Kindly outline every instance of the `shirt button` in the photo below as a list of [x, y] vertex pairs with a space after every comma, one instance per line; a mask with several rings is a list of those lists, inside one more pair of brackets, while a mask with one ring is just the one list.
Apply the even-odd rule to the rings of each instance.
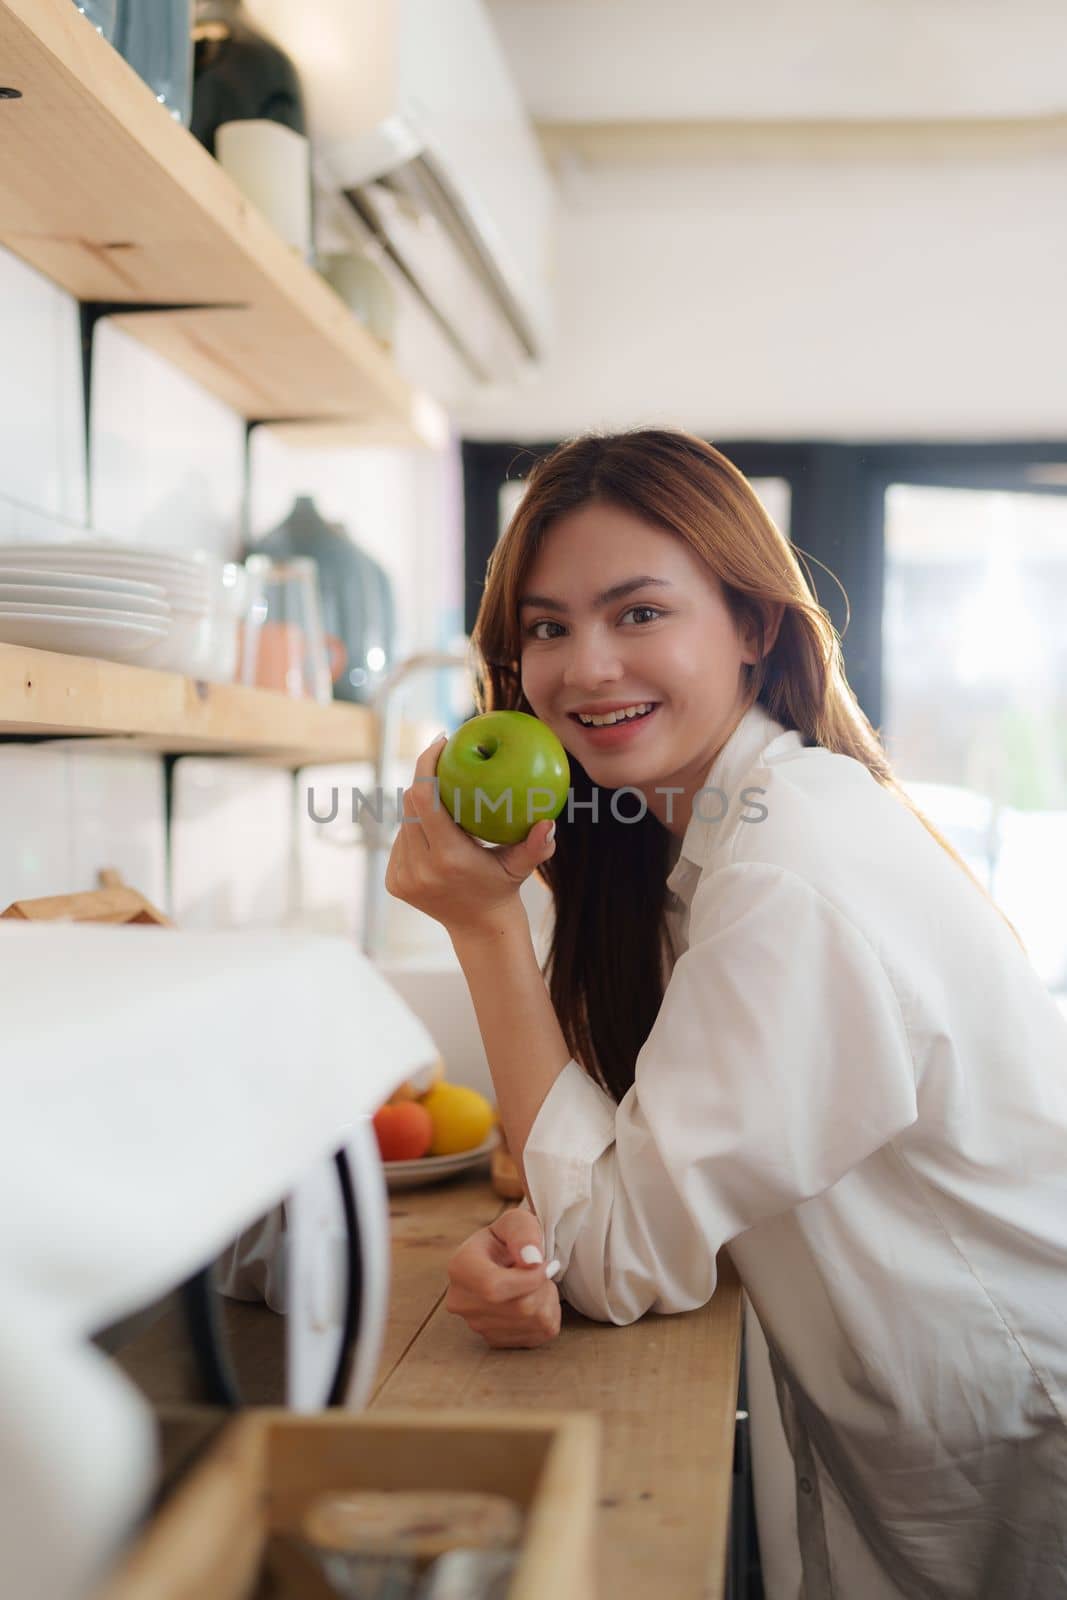
[[798, 1479], [798, 1486], [802, 1493], [806, 1494], [810, 1494], [813, 1488], [811, 1480], [805, 1476]]

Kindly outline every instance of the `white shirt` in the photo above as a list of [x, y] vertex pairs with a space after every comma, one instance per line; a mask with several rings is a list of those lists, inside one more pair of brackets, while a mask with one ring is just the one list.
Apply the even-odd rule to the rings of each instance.
[[700, 796], [667, 885], [677, 895], [676, 960], [653, 1030], [637, 1055], [635, 1083], [618, 1105], [571, 1060], [544, 1100], [522, 1156], [530, 1192], [566, 1299], [588, 1317], [625, 1324], [648, 1312], [682, 1312], [705, 1304], [716, 1288], [715, 1254], [726, 1244], [767, 1337], [795, 1467], [805, 1599], [1063, 1600], [1067, 1576], [1067, 1025], [1001, 915], [909, 810], [856, 760], [805, 745], [758, 706], [748, 712], [711, 766], [705, 783], [730, 799], [724, 821], [719, 800]]

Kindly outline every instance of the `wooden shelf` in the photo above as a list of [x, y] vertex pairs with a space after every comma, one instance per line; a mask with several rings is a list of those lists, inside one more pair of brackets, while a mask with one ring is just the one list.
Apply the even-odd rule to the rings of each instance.
[[333, 442], [385, 438], [392, 444], [440, 444], [444, 418], [437, 404], [402, 380], [387, 354], [319, 275], [292, 251], [192, 135], [172, 118], [124, 60], [67, 0], [0, 0], [0, 86], [19, 90], [21, 99], [0, 99], [0, 243], [82, 301], [176, 308], [115, 315], [116, 325], [161, 354], [247, 419], [301, 422], [303, 443], [313, 420], [335, 424]]
[[370, 709], [341, 702], [323, 705], [264, 690], [208, 683], [171, 673], [0, 643], [0, 738], [13, 735], [45, 737], [88, 736], [132, 747], [171, 753], [222, 753], [262, 758], [290, 767], [329, 762], [374, 761], [377, 721]]

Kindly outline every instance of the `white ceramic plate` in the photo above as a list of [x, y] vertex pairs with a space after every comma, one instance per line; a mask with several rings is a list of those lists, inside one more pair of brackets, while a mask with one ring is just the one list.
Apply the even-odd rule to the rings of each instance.
[[116, 575], [96, 575], [48, 568], [39, 570], [28, 566], [5, 566], [0, 559], [0, 585], [14, 584], [48, 588], [74, 587], [83, 591], [99, 590], [158, 601], [166, 600], [165, 588], [160, 584], [121, 578]]
[[0, 565], [7, 569], [61, 570], [71, 574], [80, 573], [106, 578], [112, 576], [127, 581], [147, 582], [163, 585], [169, 597], [180, 594], [197, 601], [205, 599], [220, 582], [221, 565], [191, 556], [160, 556], [152, 552], [132, 551], [120, 554], [113, 550], [82, 546], [22, 546], [0, 545]]
[[[100, 573], [98, 579], [101, 586], [113, 588], [121, 581], [124, 595], [129, 584], [131, 590], [129, 598], [144, 589], [162, 597], [174, 611], [180, 610], [198, 617], [208, 615], [214, 607], [213, 593], [206, 587], [187, 586], [176, 580], [171, 580], [166, 574], [158, 575], [158, 582], [137, 584], [134, 590], [132, 580], [121, 579], [117, 572], [113, 575]], [[67, 574], [68, 581], [78, 585], [82, 580], [78, 574]]]
[[37, 616], [46, 614], [49, 618], [60, 619], [116, 621], [150, 625], [164, 635], [169, 631], [170, 619], [153, 612], [140, 612], [136, 608], [125, 605], [119, 608], [63, 603], [32, 603], [0, 599], [0, 614], [7, 616]]
[[0, 642], [72, 654], [118, 660], [136, 658], [155, 641], [166, 636], [168, 623], [158, 619], [134, 622], [125, 617], [117, 618], [102, 612], [92, 613], [68, 608], [65, 613], [29, 608], [20, 609], [0, 606]]
[[473, 1170], [489, 1160], [492, 1152], [499, 1142], [499, 1133], [495, 1127], [483, 1143], [472, 1150], [451, 1156], [434, 1157], [430, 1156], [412, 1160], [382, 1162], [388, 1189], [392, 1192], [423, 1186]]
[[72, 569], [100, 561], [122, 562], [140, 566], [150, 565], [184, 575], [204, 574], [212, 568], [214, 560], [207, 552], [164, 550], [115, 542], [80, 541], [67, 543], [22, 541], [18, 542], [0, 542], [0, 564], [33, 564], [39, 557], [43, 565], [61, 564], [69, 558], [73, 564]]
[[155, 617], [165, 620], [170, 616], [171, 608], [165, 600], [139, 595], [130, 595], [120, 590], [95, 588], [90, 589], [32, 584], [5, 583], [0, 580], [0, 603], [29, 605], [48, 610], [70, 606], [84, 610], [105, 610], [110, 613], [128, 614], [131, 620], [148, 620]]

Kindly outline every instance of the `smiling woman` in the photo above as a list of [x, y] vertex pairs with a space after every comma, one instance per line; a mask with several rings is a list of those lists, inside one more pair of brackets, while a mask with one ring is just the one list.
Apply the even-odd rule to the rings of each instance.
[[[559, 1258], [559, 1293], [581, 1313], [613, 1324], [702, 1306], [715, 1292], [717, 1255], [727, 1246], [766, 1339], [795, 1470], [806, 1597], [1062, 1600], [1067, 1590], [1067, 1184], [1067, 1027], [999, 909], [903, 792], [844, 675], [839, 640], [787, 544], [740, 473], [714, 448], [686, 435], [650, 431], [572, 441], [541, 462], [491, 562], [473, 641], [480, 658], [479, 709], [532, 713], [569, 752], [572, 788], [553, 843], [540, 824], [498, 856], [475, 845], [422, 794], [406, 796], [418, 825], [397, 846], [397, 885], [448, 927], [473, 999], [510, 1149], [521, 1167], [528, 1205], [465, 1243], [450, 1263], [449, 1306], [494, 1345], [536, 1345], [560, 1327], [544, 1259]], [[516, 886], [533, 871], [549, 886], [556, 911], [545, 984]], [[420, 756], [416, 779], [434, 774], [434, 749]]]
[[[671, 836], [683, 837], [713, 758], [749, 708], [757, 704], [810, 745], [851, 757], [917, 816], [970, 877], [964, 863], [906, 795], [846, 679], [839, 641], [827, 614], [816, 602], [792, 546], [776, 528], [743, 475], [716, 449], [688, 435], [656, 429], [573, 441], [536, 464], [507, 531], [491, 555], [473, 642], [480, 665], [479, 708], [530, 711], [551, 727], [571, 756], [573, 801], [554, 857], [539, 869], [556, 902], [550, 993], [574, 1054], [619, 1101], [633, 1082], [634, 1062], [659, 1010], [670, 960], [667, 877]], [[600, 795], [624, 786], [638, 788], [648, 809], [639, 826], [600, 816]], [[652, 715], [602, 732], [581, 724], [579, 713], [602, 713], [651, 704]], [[599, 954], [611, 944], [610, 972]]]

